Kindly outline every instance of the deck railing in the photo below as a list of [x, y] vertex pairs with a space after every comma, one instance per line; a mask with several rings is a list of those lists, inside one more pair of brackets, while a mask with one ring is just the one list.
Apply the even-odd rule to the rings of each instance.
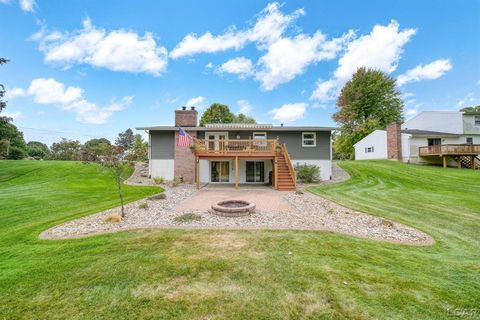
[[197, 154], [208, 155], [208, 154], [217, 155], [230, 155], [240, 154], [244, 155], [265, 154], [274, 154], [278, 144], [277, 139], [195, 139], [193, 148]]
[[436, 145], [421, 147], [419, 147], [419, 156], [442, 155], [476, 155], [480, 154], [480, 144], [445, 144], [443, 145]]
[[282, 149], [282, 154], [283, 154], [288, 167], [292, 177], [295, 189], [296, 189], [296, 184], [297, 180], [296, 173], [295, 169], [290, 158], [290, 156], [287, 149], [285, 144], [283, 144], [281, 145]]

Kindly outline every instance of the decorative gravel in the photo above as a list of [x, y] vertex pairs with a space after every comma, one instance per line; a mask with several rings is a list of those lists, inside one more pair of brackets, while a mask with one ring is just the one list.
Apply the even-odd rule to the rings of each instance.
[[[187, 212], [176, 211], [175, 206], [182, 201], [193, 195], [197, 191], [193, 185], [184, 184], [177, 187], [166, 188], [166, 199], [160, 200], [152, 200], [144, 199], [126, 205], [126, 216], [121, 223], [108, 223], [103, 221], [108, 215], [121, 212], [116, 208], [75, 220], [56, 226], [41, 233], [40, 238], [51, 239], [76, 238], [92, 234], [113, 232], [132, 229], [149, 228], [207, 228], [236, 229], [286, 229], [309, 230], [323, 230], [347, 234], [370, 239], [419, 245], [433, 244], [434, 240], [427, 235], [417, 230], [398, 223], [388, 221], [381, 218], [350, 210], [323, 198], [306, 192], [302, 194], [293, 193], [283, 193], [284, 199], [289, 202], [293, 209], [289, 213], [277, 212], [257, 211], [249, 216], [232, 218], [219, 216], [209, 212], [192, 210]], [[185, 222], [177, 218], [187, 213], [194, 213], [202, 218], [199, 220], [189, 220]], [[148, 203], [147, 208], [139, 208], [139, 204]]]

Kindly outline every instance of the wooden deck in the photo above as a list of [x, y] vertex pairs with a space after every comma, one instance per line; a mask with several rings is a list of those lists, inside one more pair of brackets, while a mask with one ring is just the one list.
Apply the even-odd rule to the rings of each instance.
[[254, 158], [258, 159], [263, 158], [271, 159], [275, 157], [277, 146], [280, 147], [276, 139], [212, 139], [208, 140], [200, 139], [195, 139], [194, 146], [195, 154], [201, 158], [224, 158], [229, 157]]
[[419, 147], [419, 155], [422, 156], [466, 156], [468, 155], [475, 156], [480, 154], [480, 144], [445, 144], [443, 145], [437, 145], [431, 146]]

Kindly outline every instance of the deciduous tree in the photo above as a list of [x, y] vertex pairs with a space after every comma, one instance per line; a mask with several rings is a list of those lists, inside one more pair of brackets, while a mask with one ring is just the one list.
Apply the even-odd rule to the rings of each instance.
[[213, 103], [210, 107], [206, 109], [202, 116], [200, 120], [200, 126], [203, 126], [208, 123], [234, 123], [234, 114], [232, 113], [227, 105], [217, 103]]
[[350, 81], [348, 81], [342, 89], [337, 101], [337, 107], [338, 111], [333, 115], [333, 120], [337, 122], [340, 126], [340, 134], [336, 139], [334, 145], [335, 153], [341, 158], [348, 159], [352, 159], [354, 155], [354, 150], [353, 145], [376, 129], [385, 129], [389, 123], [397, 121], [402, 121], [403, 103], [400, 92], [396, 88], [396, 80], [385, 73], [381, 71], [362, 67], [357, 70]]

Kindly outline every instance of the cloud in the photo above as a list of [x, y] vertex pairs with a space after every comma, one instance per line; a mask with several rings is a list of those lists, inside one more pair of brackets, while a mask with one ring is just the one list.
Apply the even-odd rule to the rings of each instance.
[[403, 75], [398, 76], [397, 81], [397, 85], [401, 86], [409, 82], [415, 82], [423, 80], [427, 80], [436, 79], [440, 77], [448, 71], [452, 69], [452, 65], [448, 59], [439, 59], [425, 65], [419, 65], [414, 68], [407, 71]]
[[278, 108], [273, 109], [269, 111], [269, 115], [275, 120], [283, 123], [292, 122], [303, 118], [307, 108], [307, 103], [288, 103], [290, 104], [285, 104]]
[[2, 112], [2, 116], [13, 119], [15, 121], [20, 119], [23, 118], [23, 113], [19, 111], [15, 111], [17, 112]]
[[83, 21], [83, 28], [69, 33], [51, 32], [46, 32], [45, 28], [33, 35], [32, 39], [39, 42], [39, 48], [44, 54], [45, 62], [59, 65], [67, 68], [74, 64], [87, 64], [96, 67], [117, 71], [152, 74], [158, 76], [165, 72], [167, 67], [167, 51], [163, 46], [158, 46], [152, 34], [148, 32], [141, 36], [134, 32], [121, 29], [110, 31], [93, 26], [90, 19], [86, 17]]
[[459, 108], [467, 107], [473, 105], [476, 99], [475, 100], [474, 93], [472, 92], [468, 94], [465, 97], [458, 101], [456, 107]]
[[237, 113], [237, 114], [241, 114], [248, 115], [250, 114], [252, 110], [252, 106], [250, 104], [247, 100], [238, 100], [237, 103], [239, 107], [240, 107], [238, 112]]
[[399, 61], [403, 52], [403, 48], [417, 31], [414, 29], [408, 29], [400, 30], [399, 25], [396, 21], [392, 20], [389, 25], [385, 26], [376, 24], [370, 34], [364, 35], [356, 39], [349, 42], [343, 55], [338, 62], [338, 66], [334, 73], [332, 78], [324, 81], [321, 80], [317, 81], [317, 86], [311, 96], [311, 100], [325, 101], [335, 99], [340, 88], [350, 79], [352, 75], [358, 68], [363, 67], [378, 69], [386, 73], [390, 73], [396, 70]]
[[25, 90], [21, 88], [13, 88], [6, 91], [6, 98], [9, 99], [13, 99], [19, 97], [25, 96], [26, 94]]
[[33, 12], [36, 5], [36, 1], [34, 0], [19, 0], [20, 8], [24, 11], [29, 12]]
[[327, 60], [335, 58], [338, 52], [343, 49], [344, 45], [353, 35], [353, 31], [346, 33], [342, 37], [327, 41], [325, 35], [318, 31], [312, 36], [301, 34], [293, 38], [280, 38], [269, 46], [266, 54], [261, 57], [258, 62], [260, 69], [256, 75], [256, 79], [261, 82], [262, 89], [267, 90], [271, 90], [275, 88], [279, 85], [290, 81], [304, 72], [307, 66], [313, 63], [323, 60]]
[[94, 103], [87, 101], [84, 97], [84, 91], [80, 87], [68, 86], [51, 78], [48, 79], [42, 78], [31, 80], [31, 84], [26, 92], [33, 100], [36, 104], [51, 105], [57, 105], [61, 110], [74, 112], [78, 121], [89, 124], [104, 124], [110, 116], [117, 112], [122, 110], [132, 103], [133, 97], [127, 96], [118, 101], [112, 101], [107, 105], [103, 107], [99, 107]]
[[206, 99], [206, 98], [202, 96], [198, 96], [190, 99], [185, 103], [185, 106], [193, 106], [201, 108], [200, 104], [204, 103]]
[[251, 60], [248, 59], [244, 57], [240, 57], [229, 60], [218, 67], [217, 72], [222, 73], [228, 73], [238, 75], [239, 79], [243, 79], [247, 76], [252, 74], [253, 70], [253, 66]]
[[281, 5], [276, 2], [267, 5], [257, 16], [255, 24], [249, 28], [242, 30], [237, 30], [235, 26], [229, 27], [223, 34], [217, 35], [207, 32], [200, 36], [193, 33], [188, 34], [182, 40], [170, 53], [171, 58], [176, 59], [181, 57], [190, 56], [201, 53], [209, 53], [220, 52], [232, 49], [238, 50], [242, 48], [249, 42], [255, 42], [259, 48], [264, 48], [281, 37], [284, 32], [293, 21], [304, 14], [304, 9], [299, 9], [290, 14], [286, 15], [280, 11]]

